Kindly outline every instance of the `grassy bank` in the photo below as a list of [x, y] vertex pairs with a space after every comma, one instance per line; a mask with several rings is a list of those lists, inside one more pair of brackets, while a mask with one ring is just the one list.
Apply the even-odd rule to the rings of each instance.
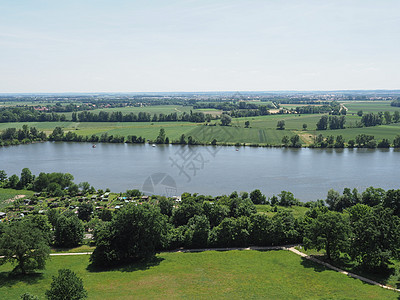
[[64, 256], [52, 257], [48, 264], [47, 269], [41, 273], [16, 280], [9, 277], [7, 272], [12, 268], [8, 265], [0, 266], [0, 293], [4, 299], [18, 299], [19, 295], [28, 292], [39, 296], [43, 299], [45, 290], [49, 287], [52, 276], [56, 274], [59, 268], [69, 268], [73, 270], [83, 279], [85, 288], [89, 291], [89, 299], [102, 299], [177, 298], [228, 298], [237, 299], [248, 298], [297, 299], [301, 298], [312, 299], [397, 299], [398, 293], [366, 284], [315, 264], [287, 251], [240, 251], [218, 252], [211, 251], [199, 253], [163, 253], [157, 256], [155, 260], [149, 263], [132, 265], [127, 267], [105, 272], [91, 271], [87, 269], [89, 256]]

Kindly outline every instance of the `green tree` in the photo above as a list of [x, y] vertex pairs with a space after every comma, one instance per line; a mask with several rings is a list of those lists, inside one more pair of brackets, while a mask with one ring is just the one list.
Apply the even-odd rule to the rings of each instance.
[[43, 236], [46, 240], [48, 244], [50, 244], [52, 239], [52, 233], [51, 231], [52, 227], [47, 216], [48, 215], [35, 214], [34, 215], [30, 215], [26, 217], [25, 221], [27, 221], [29, 225], [30, 226], [39, 229], [42, 233]]
[[360, 263], [364, 268], [369, 269], [381, 270], [387, 268], [390, 259], [399, 257], [399, 246], [400, 237], [399, 218], [393, 214], [391, 209], [385, 208], [381, 205], [376, 206], [372, 208], [364, 205], [359, 204], [349, 209], [351, 223], [352, 233], [350, 252], [351, 257]]
[[5, 182], [7, 179], [7, 175], [5, 171], [4, 170], [0, 170], [0, 185], [5, 183]]
[[266, 196], [262, 194], [260, 190], [258, 188], [250, 193], [250, 197], [251, 201], [255, 204], [265, 204], [266, 200]]
[[157, 207], [146, 204], [136, 206], [129, 203], [115, 214], [110, 222], [106, 222], [101, 226], [97, 226], [94, 235], [96, 247], [90, 259], [94, 265], [103, 266], [108, 266], [131, 262], [154, 256], [156, 252], [163, 245], [165, 234], [165, 219]]
[[277, 245], [288, 244], [299, 242], [299, 233], [297, 230], [298, 226], [295, 218], [294, 217], [292, 212], [287, 210], [279, 210], [272, 218], [272, 227], [271, 240], [273, 245]]
[[392, 116], [389, 111], [385, 111], [384, 114], [385, 123], [387, 124], [391, 124], [392, 122]]
[[184, 145], [188, 144], [187, 143], [185, 137], [185, 136], [183, 133], [180, 137], [179, 144]]
[[210, 223], [206, 216], [202, 215], [196, 215], [189, 220], [187, 225], [187, 229], [185, 233], [185, 240], [190, 241], [188, 246], [196, 248], [207, 247], [210, 228]]
[[382, 139], [377, 145], [378, 148], [390, 148], [390, 143], [388, 139]]
[[303, 130], [307, 130], [308, 125], [305, 123], [304, 123], [302, 127], [303, 127]]
[[12, 175], [8, 178], [8, 187], [14, 189], [15, 189], [19, 186], [19, 182], [20, 180], [18, 176], [14, 174]]
[[202, 206], [204, 214], [205, 214], [209, 221], [211, 227], [214, 227], [220, 224], [223, 219], [229, 216], [230, 211], [228, 207], [226, 205], [218, 204], [212, 204], [209, 202], [205, 201]]
[[167, 198], [163, 196], [157, 201], [159, 201], [158, 205], [160, 208], [161, 213], [168, 216], [168, 217], [172, 216], [173, 207], [175, 203], [174, 204], [174, 200]]
[[320, 214], [306, 226], [304, 234], [304, 245], [306, 249], [314, 248], [318, 250], [325, 249], [326, 253], [328, 259], [336, 259], [340, 256], [340, 251], [345, 251], [347, 250], [350, 231], [349, 222], [345, 220], [342, 214], [336, 212], [328, 211], [326, 213]]
[[212, 229], [210, 233], [210, 245], [220, 247], [245, 246], [248, 244], [250, 236], [250, 227], [251, 225], [249, 217], [244, 216], [237, 218], [226, 218], [217, 226]]
[[83, 193], [87, 193], [88, 192], [90, 188], [90, 184], [87, 182], [82, 182], [78, 184], [78, 187], [81, 189]]
[[285, 121], [283, 120], [279, 120], [277, 123], [277, 129], [280, 130], [284, 130], [285, 128]]
[[281, 191], [281, 193], [277, 195], [280, 197], [279, 204], [279, 205], [288, 207], [294, 205], [299, 204], [299, 202], [296, 198], [295, 200], [293, 193], [286, 191]]
[[34, 178], [31, 172], [28, 168], [26, 168], [22, 169], [19, 185], [23, 188], [27, 187], [28, 185], [32, 183]]
[[337, 205], [340, 199], [340, 193], [332, 189], [330, 189], [327, 194], [326, 202], [331, 210], [336, 210]]
[[73, 183], [69, 186], [68, 191], [68, 192], [70, 196], [74, 196], [78, 194], [79, 192], [79, 186], [76, 184]]
[[185, 200], [180, 204], [178, 208], [174, 209], [172, 215], [172, 222], [177, 226], [186, 225], [189, 219], [196, 215], [199, 215], [203, 214], [202, 208], [201, 204], [196, 202], [193, 200]]
[[58, 210], [53, 208], [46, 210], [46, 215], [48, 218], [48, 220], [51, 225], [53, 230], [54, 230], [57, 222], [57, 220], [60, 214]]
[[78, 211], [78, 218], [82, 220], [83, 221], [89, 221], [91, 218], [93, 211], [93, 204], [89, 203], [83, 203], [79, 206]]
[[362, 203], [365, 204], [369, 206], [375, 206], [380, 204], [384, 202], [383, 201], [385, 197], [385, 192], [382, 188], [378, 188], [368, 187], [362, 194]]
[[394, 140], [393, 142], [393, 146], [396, 148], [400, 148], [400, 135], [397, 135]]
[[230, 115], [224, 113], [224, 114], [221, 115], [221, 124], [222, 126], [226, 126], [230, 125], [230, 124], [232, 120], [231, 116], [228, 116]]
[[16, 265], [12, 272], [25, 274], [36, 269], [44, 269], [45, 263], [49, 256], [50, 250], [47, 239], [44, 236], [41, 230], [34, 226], [30, 222], [23, 220], [25, 221], [15, 221], [3, 228], [4, 232], [0, 237], [0, 265], [9, 262]]
[[400, 119], [400, 113], [399, 111], [395, 111], [393, 115], [393, 121], [394, 123], [398, 123]]
[[256, 245], [263, 246], [271, 245], [272, 244], [272, 240], [271, 239], [273, 227], [271, 218], [265, 214], [255, 214], [251, 216], [251, 225], [250, 232], [251, 242]]
[[400, 217], [400, 189], [395, 190], [393, 189], [386, 191], [384, 201], [383, 199], [383, 203], [384, 207], [392, 209], [394, 214]]
[[328, 118], [325, 114], [324, 117], [323, 115], [317, 123], [316, 126], [317, 126], [317, 130], [326, 130], [328, 125]]
[[336, 140], [334, 146], [336, 148], [344, 148], [344, 145], [345, 141], [342, 135], [338, 135], [336, 138]]
[[353, 140], [349, 140], [348, 143], [348, 147], [350, 148], [354, 148], [355, 144], [355, 141]]
[[45, 292], [47, 299], [52, 300], [77, 300], [87, 298], [88, 294], [83, 285], [82, 279], [77, 276], [74, 272], [68, 269], [59, 269], [58, 272], [58, 276], [53, 276], [53, 280], [51, 284], [50, 289]]
[[362, 109], [361, 111], [360, 109], [357, 113], [358, 116], [361, 117], [362, 117], [363, 113]]
[[63, 129], [61, 127], [57, 127], [53, 130], [52, 134], [49, 135], [49, 140], [56, 141], [61, 141], [63, 139], [64, 135]]
[[55, 242], [56, 246], [62, 247], [66, 247], [68, 248], [78, 246], [83, 240], [84, 231], [84, 227], [81, 221], [75, 215], [68, 217], [64, 215], [60, 215], [57, 220], [55, 228]]
[[159, 144], [164, 144], [165, 142], [165, 129], [163, 128], [161, 128], [159, 132], [159, 134], [156, 139], [156, 143]]
[[251, 123], [247, 120], [246, 122], [245, 120], [245, 128], [249, 128], [250, 124]]
[[128, 197], [132, 197], [137, 198], [142, 196], [142, 194], [138, 189], [134, 189], [132, 190], [128, 190], [127, 189], [126, 194]]
[[291, 142], [290, 146], [294, 148], [300, 148], [301, 146], [300, 138], [299, 135], [295, 134], [297, 135], [293, 135], [290, 139], [290, 144]]
[[282, 144], [286, 147], [288, 147], [290, 141], [288, 136], [285, 135], [282, 139]]

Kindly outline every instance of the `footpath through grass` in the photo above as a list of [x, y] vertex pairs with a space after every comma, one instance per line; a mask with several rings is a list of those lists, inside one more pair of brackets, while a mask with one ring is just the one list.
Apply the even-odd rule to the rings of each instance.
[[397, 299], [400, 294], [367, 284], [359, 280], [353, 279], [304, 259], [290, 252], [282, 251], [238, 251], [218, 252], [212, 251], [197, 253], [161, 253], [151, 262], [132, 265], [128, 267], [107, 271], [91, 271], [87, 268], [89, 261], [89, 255], [75, 256], [62, 256], [52, 257], [47, 266], [46, 270], [41, 273], [21, 278], [14, 279], [8, 276], [8, 272], [13, 268], [9, 265], [0, 266], [0, 294], [2, 299], [18, 299], [20, 295], [26, 292], [37, 295], [43, 299], [45, 290], [49, 288], [52, 276], [56, 275], [58, 268], [70, 268], [82, 278], [90, 299], [159, 299], [183, 298], [198, 299], [209, 298], [218, 299], [222, 298], [237, 299], [249, 298], [260, 299], [268, 298], [273, 299]]

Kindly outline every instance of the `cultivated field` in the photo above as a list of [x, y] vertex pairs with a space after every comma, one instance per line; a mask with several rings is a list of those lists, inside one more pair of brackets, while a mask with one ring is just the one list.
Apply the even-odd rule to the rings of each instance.
[[390, 106], [391, 101], [351, 101], [347, 102], [342, 102], [348, 110], [348, 113], [352, 113], [356, 114], [357, 112], [361, 110], [365, 113], [372, 112], [377, 112], [384, 111], [382, 112], [388, 111], [392, 112], [397, 111], [395, 110], [400, 111], [400, 107], [394, 107]]
[[[220, 143], [239, 143], [267, 145], [281, 145], [282, 137], [286, 135], [290, 137], [295, 134], [299, 134], [304, 146], [312, 143], [316, 135], [321, 134], [325, 137], [329, 135], [342, 135], [346, 140], [355, 139], [357, 135], [362, 134], [373, 135], [377, 141], [387, 138], [392, 142], [396, 135], [400, 134], [400, 123], [362, 128], [352, 128], [362, 119], [355, 113], [362, 109], [364, 113], [371, 112], [400, 110], [400, 108], [391, 107], [389, 102], [384, 101], [357, 102], [344, 103], [349, 110], [346, 119], [345, 129], [316, 131], [316, 125], [322, 114], [291, 114], [263, 116], [240, 118], [233, 118], [230, 126], [207, 126], [203, 124], [186, 122], [81, 122], [44, 122], [22, 123], [0, 123], [0, 131], [10, 127], [20, 129], [24, 123], [33, 126], [50, 134], [56, 126], [62, 127], [64, 132], [73, 131], [80, 135], [99, 135], [104, 134], [125, 136], [132, 135], [141, 136], [153, 141], [158, 135], [160, 128], [164, 128], [170, 140], [177, 140], [183, 134], [194, 137], [199, 142], [211, 142], [214, 138]], [[122, 111], [126, 113], [144, 111], [152, 113], [190, 112], [191, 106], [164, 105], [166, 106], [132, 107], [104, 109], [106, 111]], [[285, 130], [276, 130], [278, 120], [285, 120]], [[222, 113], [217, 110], [198, 110], [216, 115]], [[251, 122], [249, 128], [245, 128], [245, 121]], [[210, 124], [219, 124], [220, 120], [214, 120]], [[307, 124], [307, 129], [303, 131], [303, 124]]]

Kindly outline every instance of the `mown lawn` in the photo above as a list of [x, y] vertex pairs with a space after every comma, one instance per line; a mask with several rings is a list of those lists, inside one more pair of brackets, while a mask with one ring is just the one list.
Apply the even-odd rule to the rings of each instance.
[[58, 268], [70, 268], [82, 278], [90, 299], [203, 299], [207, 298], [218, 299], [373, 299], [397, 299], [398, 293], [370, 285], [315, 264], [287, 251], [238, 251], [220, 252], [211, 251], [198, 253], [161, 253], [153, 262], [133, 265], [127, 267], [105, 272], [90, 271], [87, 269], [89, 256], [62, 256], [52, 257], [47, 266], [46, 270], [38, 274], [16, 279], [8, 276], [11, 265], [0, 266], [0, 294], [2, 299], [17, 299], [25, 292], [40, 296], [43, 300], [45, 290], [49, 288], [52, 276], [56, 275]]

